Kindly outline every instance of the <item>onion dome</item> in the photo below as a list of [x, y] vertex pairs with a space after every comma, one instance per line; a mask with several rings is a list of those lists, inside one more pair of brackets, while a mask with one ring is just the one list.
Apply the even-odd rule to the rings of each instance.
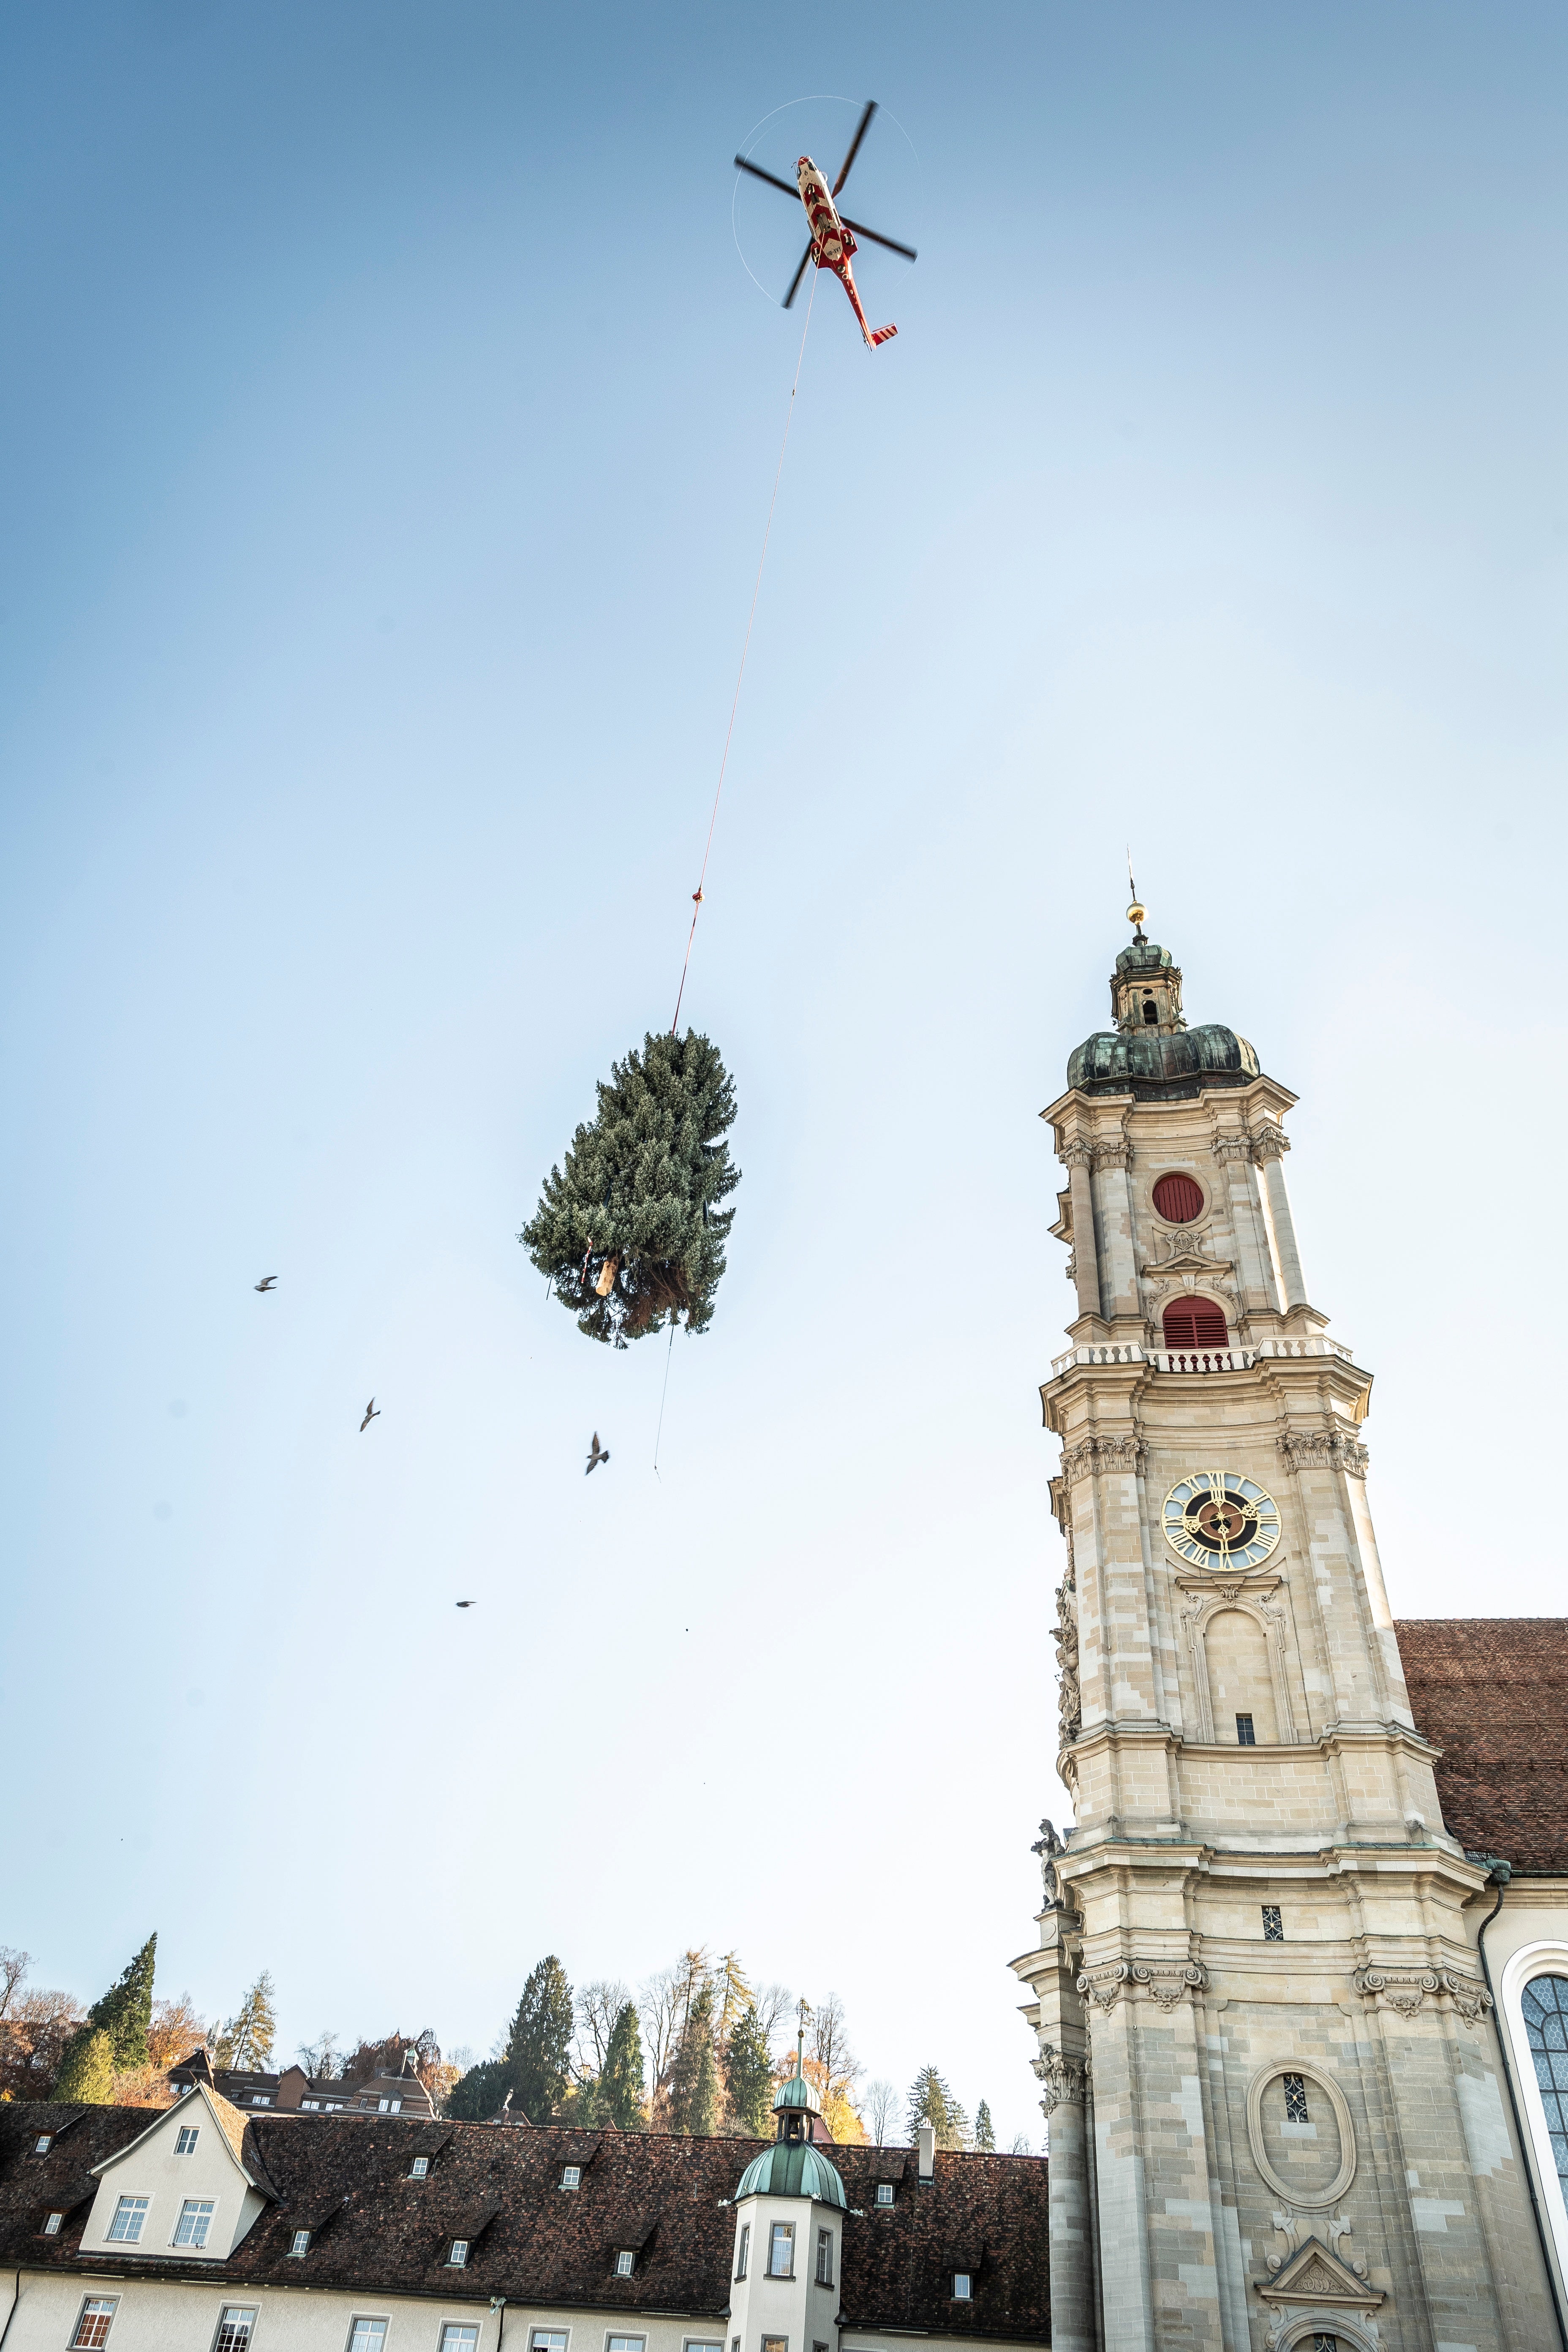
[[1089, 1095], [1131, 1095], [1138, 1100], [1171, 1100], [1194, 1097], [1210, 1088], [1247, 1085], [1261, 1073], [1253, 1045], [1223, 1024], [1206, 1024], [1190, 1029], [1182, 1014], [1182, 976], [1168, 950], [1147, 939], [1142, 932], [1143, 908], [1135, 903], [1128, 911], [1136, 927], [1134, 940], [1118, 954], [1110, 982], [1115, 1030], [1093, 1034], [1071, 1054], [1068, 1066], [1068, 1088]]
[[781, 2086], [772, 2109], [778, 2119], [776, 2141], [749, 2164], [735, 2192], [736, 2202], [753, 2195], [800, 2197], [847, 2210], [847, 2200], [841, 2176], [824, 2152], [813, 2144], [812, 2135], [821, 2112], [819, 2100], [804, 2074], [802, 2049], [798, 2044], [796, 2073]]

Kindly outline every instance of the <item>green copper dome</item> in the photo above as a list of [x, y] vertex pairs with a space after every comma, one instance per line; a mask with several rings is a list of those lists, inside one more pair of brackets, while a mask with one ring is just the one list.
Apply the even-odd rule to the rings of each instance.
[[798, 2071], [796, 2075], [788, 2079], [781, 2088], [773, 2103], [773, 2112], [777, 2114], [784, 2110], [799, 2109], [814, 2114], [820, 2114], [820, 2105], [809, 2082]]
[[803, 2197], [846, 2210], [847, 2200], [842, 2180], [835, 2166], [810, 2141], [780, 2139], [765, 2149], [746, 2168], [736, 2192], [736, 2202], [753, 2195]]
[[1172, 1033], [1152, 1029], [1094, 1034], [1072, 1053], [1068, 1066], [1068, 1087], [1090, 1095], [1130, 1094], [1139, 1099], [1175, 1099], [1195, 1097], [1205, 1088], [1247, 1085], [1260, 1074], [1257, 1054], [1250, 1043], [1221, 1024], [1203, 1024]]
[[1168, 950], [1145, 939], [1141, 935], [1120, 952], [1116, 959], [1116, 971], [1121, 974], [1152, 973], [1171, 968], [1173, 960]]

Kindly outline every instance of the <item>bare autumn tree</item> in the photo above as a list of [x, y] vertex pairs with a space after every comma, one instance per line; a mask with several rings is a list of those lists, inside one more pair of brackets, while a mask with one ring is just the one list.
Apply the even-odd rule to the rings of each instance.
[[576, 1995], [576, 2070], [581, 2079], [601, 2075], [616, 2019], [631, 2000], [630, 1990], [621, 1980], [597, 1979], [579, 1989]]
[[0, 2008], [0, 2099], [24, 2100], [47, 2097], [68, 2046], [85, 2021], [85, 2011], [74, 1996], [62, 1990], [26, 1986], [31, 1956], [6, 1947], [5, 1964], [0, 1981], [5, 1998]]
[[759, 2023], [771, 2047], [775, 2043], [781, 2029], [793, 2016], [795, 2005], [793, 1994], [785, 1985], [774, 1982], [761, 1989], [755, 1996], [755, 2006]]
[[9, 2018], [13, 2000], [17, 1996], [32, 1965], [32, 1956], [20, 1948], [0, 1946], [0, 2022]]
[[868, 2084], [863, 2102], [863, 2111], [872, 2142], [879, 2147], [899, 2144], [892, 2137], [897, 2128], [901, 2100], [894, 2085], [884, 2078], [875, 2078]]
[[205, 2043], [207, 2023], [197, 2012], [188, 1990], [176, 1999], [154, 1999], [147, 2036], [150, 2066], [156, 2072], [166, 2072]]
[[672, 2068], [693, 2005], [709, 1983], [710, 1963], [706, 1948], [689, 1948], [672, 1966], [658, 1972], [643, 1986], [637, 2010], [651, 2075], [650, 2109], [655, 2128], [664, 2128]]
[[731, 2034], [742, 2016], [755, 2004], [755, 1996], [742, 1969], [737, 1953], [732, 1950], [722, 1955], [713, 1966], [712, 1979], [715, 1995], [714, 2039], [721, 2055], [727, 2049]]
[[864, 2068], [850, 2050], [842, 2000], [833, 1991], [812, 2012], [808, 2040], [811, 2055], [819, 2063], [828, 2084], [848, 2091]]

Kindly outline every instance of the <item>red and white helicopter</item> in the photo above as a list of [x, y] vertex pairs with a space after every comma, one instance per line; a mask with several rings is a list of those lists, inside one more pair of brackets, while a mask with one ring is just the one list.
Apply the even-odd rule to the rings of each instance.
[[810, 228], [810, 241], [782, 304], [786, 309], [792, 305], [808, 264], [833, 271], [844, 286], [868, 348], [875, 348], [897, 334], [896, 325], [871, 330], [866, 320], [849, 259], [858, 249], [857, 236], [865, 238], [914, 262], [916, 250], [846, 218], [837, 209], [836, 200], [844, 184], [879, 105], [868, 101], [844, 162], [831, 187], [808, 154], [797, 159], [795, 186], [766, 172], [738, 153], [735, 166], [804, 203]]

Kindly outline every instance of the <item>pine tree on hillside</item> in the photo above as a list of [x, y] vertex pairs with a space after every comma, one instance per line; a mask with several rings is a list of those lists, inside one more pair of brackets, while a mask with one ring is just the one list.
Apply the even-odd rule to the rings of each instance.
[[976, 2115], [973, 2136], [973, 2146], [976, 2150], [994, 2153], [995, 2147], [995, 2138], [991, 2115], [987, 2102], [982, 2098]]
[[714, 1998], [712, 1987], [706, 1983], [692, 2002], [677, 2049], [669, 2084], [669, 2128], [675, 2133], [710, 2137], [716, 2129], [719, 2084], [718, 2070], [713, 2045]]
[[929, 2064], [920, 2069], [908, 2095], [908, 2126], [911, 2143], [915, 2140], [921, 2119], [929, 2119], [934, 2128], [938, 2149], [963, 2149], [968, 2144], [968, 2116], [936, 2068]]
[[586, 1335], [618, 1346], [684, 1314], [689, 1331], [706, 1329], [725, 1264], [724, 1247], [735, 1212], [720, 1206], [740, 1181], [723, 1139], [736, 1114], [733, 1083], [709, 1039], [689, 1030], [684, 1038], [647, 1034], [644, 1046], [613, 1066], [611, 1081], [598, 1083], [599, 1111], [591, 1125], [579, 1125], [562, 1168], [552, 1169], [536, 1212], [518, 1237]]
[[89, 2025], [73, 2037], [64, 2053], [50, 2096], [58, 2101], [106, 2105], [113, 2102], [115, 2068], [111, 2038], [107, 2030]]
[[508, 2062], [503, 2057], [479, 2062], [461, 2075], [450, 2092], [446, 2105], [446, 2114], [455, 2119], [479, 2122], [490, 2120], [500, 2111], [509, 2085]]
[[120, 1979], [89, 2011], [89, 2026], [108, 2032], [117, 2072], [148, 2065], [149, 2060], [147, 2035], [152, 2018], [154, 1965], [157, 1937], [155, 1932], [127, 1965]]
[[263, 1969], [245, 1996], [237, 2012], [217, 2034], [213, 2061], [218, 2067], [237, 2071], [265, 2071], [272, 2055], [276, 2037], [275, 1987], [269, 1971]]
[[768, 2041], [753, 2003], [747, 2006], [732, 2028], [725, 2055], [724, 2080], [731, 2128], [742, 2135], [763, 2139], [772, 2135], [773, 2061]]
[[528, 1978], [513, 2020], [505, 2053], [507, 2079], [518, 2105], [531, 2125], [546, 2125], [568, 2082], [574, 2011], [573, 1993], [559, 1958], [552, 1955], [538, 1963]]
[[637, 2013], [634, 2005], [628, 2001], [620, 2009], [611, 2031], [602, 2070], [595, 2085], [595, 2110], [597, 2120], [621, 2129], [643, 2129], [644, 2064]]

